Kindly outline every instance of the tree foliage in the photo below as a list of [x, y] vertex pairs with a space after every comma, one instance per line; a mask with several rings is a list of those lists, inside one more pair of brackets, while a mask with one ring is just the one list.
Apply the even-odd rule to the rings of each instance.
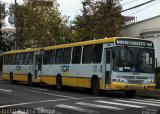
[[6, 15], [5, 10], [5, 5], [1, 0], [0, 3], [0, 20], [1, 20], [5, 18], [5, 13]]
[[86, 1], [82, 3], [83, 7], [82, 11], [82, 15], [78, 15], [73, 22], [76, 36], [79, 40], [87, 40], [101, 38], [106, 37], [119, 36], [120, 32], [124, 25], [124, 19], [120, 12], [121, 12], [121, 7], [119, 1], [120, 0], [99, 0], [95, 2], [94, 0], [86, 0]]
[[0, 53], [2, 51], [6, 51], [10, 50], [10, 47], [5, 43], [7, 42], [4, 42], [2, 35], [2, 30], [1, 32], [2, 25], [2, 21], [6, 18], [4, 17], [8, 14], [5, 12], [5, 2], [4, 4], [1, 0], [0, 3]]
[[26, 4], [21, 5], [17, 4], [16, 5], [12, 5], [12, 10], [15, 15], [15, 20], [16, 30], [17, 36], [16, 34], [17, 40], [17, 41], [19, 44], [20, 48], [40, 47], [64, 43], [67, 43], [71, 41], [71, 38], [72, 36], [70, 28], [68, 28], [66, 24], [68, 20], [67, 18], [61, 16], [57, 9], [55, 9], [49, 5], [44, 5], [42, 0], [33, 0], [33, 2], [30, 2]]

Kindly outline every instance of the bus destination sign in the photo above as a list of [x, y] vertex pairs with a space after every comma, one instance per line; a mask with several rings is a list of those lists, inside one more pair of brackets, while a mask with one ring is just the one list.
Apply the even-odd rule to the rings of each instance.
[[116, 42], [117, 45], [121, 45], [134, 46], [148, 47], [153, 47], [153, 45], [152, 41], [139, 40], [135, 39], [117, 39]]

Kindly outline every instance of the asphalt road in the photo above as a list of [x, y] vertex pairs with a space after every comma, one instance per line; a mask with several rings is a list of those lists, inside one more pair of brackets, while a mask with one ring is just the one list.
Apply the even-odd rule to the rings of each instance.
[[117, 92], [105, 92], [103, 95], [99, 96], [92, 95], [88, 90], [76, 89], [75, 88], [67, 89], [63, 91], [58, 91], [53, 87], [42, 86], [40, 87], [36, 85], [32, 86], [33, 87], [28, 86], [25, 84], [11, 84], [8, 82], [0, 79], [0, 114], [8, 113], [12, 113], [18, 110], [23, 111], [21, 112], [26, 112], [26, 114], [59, 114], [119, 114], [160, 114], [160, 100], [159, 98], [149, 97], [150, 96], [145, 97], [140, 95], [138, 95], [133, 98], [127, 98], [123, 93]]

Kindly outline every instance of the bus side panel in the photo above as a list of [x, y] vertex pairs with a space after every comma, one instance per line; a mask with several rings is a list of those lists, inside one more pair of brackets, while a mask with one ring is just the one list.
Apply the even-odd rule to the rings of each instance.
[[28, 80], [28, 75], [26, 74], [13, 74], [13, 80], [19, 81], [23, 81], [27, 82]]
[[[84, 85], [82, 86], [86, 88], [91, 88], [91, 79], [93, 75], [94, 77], [94, 75], [98, 77], [100, 80], [102, 78], [101, 67], [101, 65], [99, 64], [93, 64], [95, 65], [91, 64], [82, 64], [78, 65], [78, 77], [83, 79], [79, 80], [78, 81], [78, 85], [80, 86]], [[100, 81], [100, 86], [102, 89], [102, 81]]]
[[56, 85], [56, 76], [51, 75], [53, 76], [48, 76], [44, 75], [42, 76], [41, 77], [41, 81], [47, 84], [52, 85]]
[[71, 86], [70, 84], [70, 80], [71, 82], [70, 76], [63, 76], [62, 79], [62, 85]]
[[5, 80], [10, 80], [10, 73], [14, 73], [15, 71], [15, 66], [13, 65], [3, 65], [2, 78]]
[[54, 67], [56, 66], [52, 65], [42, 65], [42, 75], [39, 77], [41, 78], [40, 81], [47, 84], [52, 85], [56, 85], [56, 75], [54, 73]]
[[91, 78], [81, 77], [82, 78], [78, 78], [78, 87], [90, 88], [91, 86]]
[[2, 73], [2, 79], [5, 80], [10, 80], [10, 74], [8, 73]]

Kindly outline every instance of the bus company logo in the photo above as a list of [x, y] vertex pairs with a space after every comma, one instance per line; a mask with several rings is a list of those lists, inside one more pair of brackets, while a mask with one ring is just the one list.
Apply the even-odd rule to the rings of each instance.
[[159, 110], [158, 112], [158, 109], [152, 109], [147, 107], [143, 107], [145, 108], [142, 108], [142, 114], [158, 114]]
[[61, 66], [61, 72], [69, 72], [69, 66], [68, 65], [65, 65]]
[[93, 71], [96, 72], [97, 72], [98, 68], [97, 65], [94, 65], [93, 67]]
[[16, 66], [16, 71], [21, 71], [21, 66]]

